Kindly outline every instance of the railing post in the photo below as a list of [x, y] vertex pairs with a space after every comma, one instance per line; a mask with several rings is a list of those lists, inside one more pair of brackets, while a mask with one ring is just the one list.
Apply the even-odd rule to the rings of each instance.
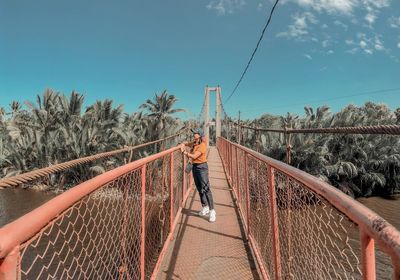
[[[291, 152], [292, 148], [291, 141], [292, 137], [291, 133], [287, 133], [288, 127], [285, 126], [284, 128], [285, 132], [284, 131], [285, 136], [286, 148], [286, 163], [289, 165], [291, 165]], [[292, 127], [288, 128], [291, 129]]]
[[229, 146], [228, 142], [224, 141], [225, 150], [225, 154], [226, 168], [227, 177], [229, 178], [230, 174], [229, 176], [229, 167], [230, 169], [229, 164]]
[[121, 259], [122, 264], [119, 268], [119, 277], [120, 279], [124, 279], [127, 274], [127, 270], [129, 261], [128, 262], [127, 243], [126, 245], [127, 237], [127, 229], [129, 221], [129, 210], [131, 206], [132, 205], [128, 205], [129, 198], [128, 200], [128, 198], [129, 186], [125, 186], [123, 190], [123, 222], [122, 229], [120, 233], [120, 238], [122, 249], [122, 261]]
[[400, 260], [396, 260], [392, 258], [393, 272], [392, 280], [393, 279], [400, 279]]
[[174, 210], [174, 197], [173, 186], [174, 180], [173, 182], [174, 168], [174, 155], [172, 152], [170, 155], [170, 194], [170, 232], [174, 231], [173, 230], [173, 224], [174, 216], [173, 218]]
[[272, 222], [273, 248], [274, 253], [275, 273], [275, 279], [278, 280], [282, 279], [281, 268], [280, 244], [279, 237], [278, 213], [277, 212], [276, 191], [275, 186], [275, 177], [274, 170], [269, 164], [267, 168], [268, 180], [268, 186], [270, 197], [271, 212]]
[[375, 251], [374, 240], [362, 229], [360, 229], [361, 251], [362, 268], [363, 280], [374, 280], [376, 279], [375, 258]]
[[131, 149], [129, 153], [128, 163], [130, 163], [132, 161], [133, 155], [133, 149]]
[[182, 170], [183, 174], [183, 182], [182, 193], [182, 197], [181, 206], [183, 206], [184, 199], [186, 192], [187, 176], [185, 171], [187, 163], [187, 160], [184, 154], [182, 152], [183, 160], [183, 166]]
[[141, 279], [144, 280], [145, 278], [145, 226], [145, 201], [146, 189], [145, 191], [146, 183], [146, 165], [143, 165], [141, 169], [141, 250], [140, 268], [141, 270]]
[[250, 214], [250, 200], [249, 183], [248, 164], [248, 156], [247, 152], [244, 152], [245, 162], [245, 181], [246, 197], [246, 201], [247, 225], [247, 236], [251, 235], [250, 234], [250, 223], [251, 219]]
[[0, 260], [0, 280], [12, 280], [21, 279], [20, 274], [19, 265], [20, 253], [19, 246], [17, 246], [2, 260]]
[[[228, 142], [224, 140], [225, 154], [225, 159], [226, 157], [225, 161], [226, 159], [227, 169], [229, 166], [229, 156], [228, 158], [229, 154], [228, 151], [229, 147], [229, 143]], [[228, 168], [227, 171], [228, 172], [229, 172]]]
[[189, 187], [190, 189], [193, 183], [193, 177], [191, 173], [190, 172], [188, 176], [189, 178]]
[[235, 147], [235, 156], [236, 162], [235, 160], [236, 168], [236, 187], [238, 203], [239, 207], [241, 197], [240, 196], [239, 176], [239, 166], [238, 153], [238, 149], [239, 148]]
[[229, 152], [229, 175], [232, 187], [233, 187], [233, 180], [232, 175], [233, 169], [232, 167], [233, 163], [233, 159], [232, 152], [233, 146], [230, 142], [229, 144], [229, 150], [228, 148]]
[[255, 126], [255, 134], [256, 146], [256, 150], [259, 154], [260, 150], [260, 145], [259, 136], [259, 132], [256, 125]]
[[227, 165], [228, 179], [229, 181], [231, 178], [231, 157], [230, 155], [231, 143], [227, 143], [226, 146], [226, 162], [228, 166]]

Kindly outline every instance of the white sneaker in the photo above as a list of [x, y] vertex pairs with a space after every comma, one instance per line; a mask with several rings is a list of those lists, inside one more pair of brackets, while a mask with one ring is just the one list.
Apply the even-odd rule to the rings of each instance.
[[199, 211], [199, 216], [205, 216], [209, 214], [210, 213], [209, 206], [205, 206], [205, 208], [204, 206], [200, 212]]
[[209, 211], [210, 215], [209, 216], [209, 222], [215, 222], [216, 220], [216, 211], [214, 210]]

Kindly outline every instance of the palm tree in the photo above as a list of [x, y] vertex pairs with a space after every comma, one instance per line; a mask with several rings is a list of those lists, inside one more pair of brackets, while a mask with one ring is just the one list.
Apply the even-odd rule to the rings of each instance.
[[400, 124], [400, 108], [397, 108], [395, 112], [394, 113], [396, 117], [396, 124]]
[[3, 119], [6, 114], [6, 112], [4, 108], [2, 107], [0, 107], [0, 124], [3, 124], [4, 119]]
[[184, 112], [184, 109], [174, 109], [173, 107], [178, 100], [174, 95], [169, 95], [166, 89], [159, 95], [156, 93], [153, 100], [148, 99], [147, 101], [138, 108], [148, 110], [148, 117], [152, 120], [153, 124], [151, 133], [153, 135], [149, 135], [153, 140], [157, 138], [161, 138], [167, 135], [168, 131], [166, 130], [173, 130], [175, 124], [177, 120], [171, 116], [174, 114], [180, 112]]
[[[385, 135], [361, 135], [351, 134], [347, 135], [335, 134], [293, 134], [292, 139], [292, 160], [291, 164], [314, 175], [319, 177], [349, 194], [355, 196], [385, 195], [393, 193], [400, 189], [400, 141], [398, 137]], [[292, 113], [282, 117], [266, 115], [249, 123], [258, 123], [260, 127], [283, 128], [281, 126], [307, 128], [353, 126], [384, 124], [394, 124], [399, 123], [400, 115], [400, 108], [392, 113], [386, 105], [369, 102], [360, 107], [349, 105], [336, 114], [330, 114], [329, 107], [325, 106], [314, 109], [310, 107], [305, 107], [305, 116], [297, 119]], [[279, 160], [285, 160], [285, 140], [276, 133], [263, 133], [260, 137], [262, 145], [261, 152]], [[256, 148], [255, 141], [250, 137], [245, 144], [253, 149]]]
[[13, 116], [19, 112], [21, 110], [22, 106], [18, 101], [12, 101], [12, 104], [11, 102], [10, 107], [12, 111], [11, 113], [12, 115]]

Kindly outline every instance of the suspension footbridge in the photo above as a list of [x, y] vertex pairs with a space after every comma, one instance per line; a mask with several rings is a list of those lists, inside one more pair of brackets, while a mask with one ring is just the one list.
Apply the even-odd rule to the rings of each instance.
[[[125, 155], [127, 163], [81, 183], [0, 229], [0, 279], [237, 279], [377, 279], [400, 279], [400, 233], [391, 225], [375, 213], [327, 183], [290, 165], [290, 135], [294, 133], [355, 133], [400, 135], [400, 126], [379, 126], [369, 127], [295, 130], [289, 127], [271, 132], [284, 134], [288, 141], [286, 163], [272, 159], [256, 151], [240, 145], [240, 130], [247, 128], [239, 123], [229, 124], [221, 120], [223, 110], [219, 87], [206, 88], [202, 116], [196, 125], [204, 126], [207, 138], [212, 138], [208, 130], [212, 124], [209, 119], [209, 93], [215, 90], [217, 101], [215, 146], [209, 146], [208, 157], [211, 185], [216, 200], [217, 223], [210, 223], [196, 214], [201, 205], [194, 189], [192, 176], [184, 171], [188, 158], [182, 154], [177, 144], [189, 136], [186, 128], [175, 135], [145, 144], [84, 158], [0, 180], [1, 188], [28, 185], [47, 176], [112, 156]], [[223, 134], [235, 126], [238, 132], [237, 142], [230, 140]], [[147, 156], [136, 158], [142, 148]], [[247, 127], [260, 132], [262, 128]]]

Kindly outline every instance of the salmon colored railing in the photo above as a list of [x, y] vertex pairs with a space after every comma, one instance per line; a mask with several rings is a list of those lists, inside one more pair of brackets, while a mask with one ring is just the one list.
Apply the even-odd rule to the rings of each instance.
[[154, 278], [159, 266], [181, 212], [182, 206], [189, 193], [192, 178], [184, 172], [185, 159], [177, 146], [176, 147], [157, 154], [138, 160], [100, 175], [81, 184], [60, 195], [24, 216], [0, 229], [0, 280], [21, 279], [143, 279]]
[[330, 185], [307, 173], [222, 138], [218, 138], [217, 145], [229, 182], [233, 190], [252, 250], [255, 256], [260, 271], [264, 279], [391, 279], [400, 279], [400, 233], [380, 216]]
[[[179, 133], [160, 139], [153, 141], [140, 144], [135, 146], [131, 146], [111, 151], [100, 153], [93, 155], [72, 160], [47, 167], [12, 176], [13, 177], [0, 178], [0, 188], [23, 186], [22, 185], [26, 184], [25, 187], [36, 183], [35, 182], [54, 174], [69, 171], [71, 172], [65, 176], [73, 177], [77, 177], [72, 169], [81, 166], [88, 166], [86, 167], [94, 166], [102, 160], [108, 160], [114, 157], [121, 157], [120, 160], [124, 158], [125, 164], [139, 158], [141, 154], [156, 153], [155, 151], [160, 152], [165, 149], [176, 145], [180, 136], [184, 136], [188, 129], [184, 127], [180, 129]], [[75, 185], [91, 178], [88, 171], [80, 182], [79, 177], [74, 180]], [[115, 166], [111, 166], [108, 168], [115, 168]]]

